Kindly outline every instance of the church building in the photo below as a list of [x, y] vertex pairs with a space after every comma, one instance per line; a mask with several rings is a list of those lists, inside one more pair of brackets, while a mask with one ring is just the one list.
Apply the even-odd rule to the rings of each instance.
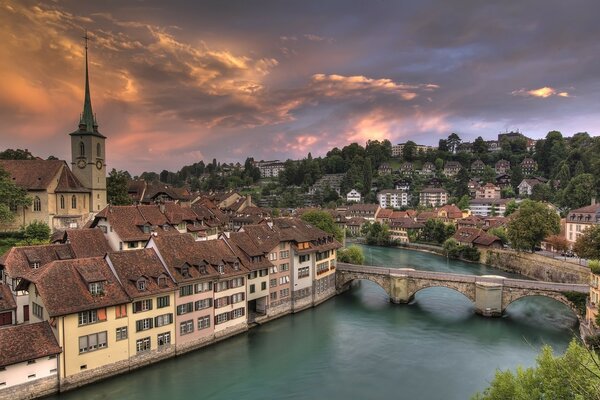
[[98, 124], [92, 110], [88, 69], [88, 49], [86, 36], [85, 55], [85, 90], [84, 105], [77, 130], [69, 134], [71, 139], [71, 170], [64, 160], [0, 160], [0, 167], [8, 173], [16, 184], [26, 189], [32, 200], [31, 206], [13, 208], [16, 217], [12, 223], [0, 227], [0, 231], [14, 231], [34, 221], [46, 222], [53, 230], [83, 227], [93, 216], [107, 206], [105, 136], [98, 131]]

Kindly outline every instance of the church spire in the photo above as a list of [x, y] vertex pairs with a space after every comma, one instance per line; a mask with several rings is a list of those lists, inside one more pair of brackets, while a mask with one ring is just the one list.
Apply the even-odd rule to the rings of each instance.
[[90, 90], [89, 85], [88, 62], [88, 42], [89, 38], [86, 31], [84, 38], [85, 42], [85, 94], [83, 112], [80, 118], [79, 127], [80, 131], [88, 132], [92, 133], [97, 131], [98, 126], [94, 115], [92, 110]]

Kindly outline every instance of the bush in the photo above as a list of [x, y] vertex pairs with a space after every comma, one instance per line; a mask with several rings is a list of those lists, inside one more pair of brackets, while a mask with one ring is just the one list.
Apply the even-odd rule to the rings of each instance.
[[337, 261], [342, 262], [360, 265], [364, 264], [365, 258], [362, 250], [359, 246], [352, 245], [352, 246], [338, 250], [337, 255]]
[[590, 260], [588, 264], [591, 270], [591, 272], [597, 275], [600, 275], [600, 260]]

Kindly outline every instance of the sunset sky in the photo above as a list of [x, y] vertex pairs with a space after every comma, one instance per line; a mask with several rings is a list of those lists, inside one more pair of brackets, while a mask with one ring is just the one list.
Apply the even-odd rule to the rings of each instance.
[[502, 131], [518, 129], [530, 137], [539, 138], [555, 128], [568, 136], [581, 131], [600, 134], [600, 1], [546, 1], [358, 1], [354, 0], [320, 1], [52, 1], [40, 2], [0, 0], [0, 148], [25, 148], [42, 157], [70, 158], [68, 133], [76, 129], [83, 103], [84, 75], [83, 30], [90, 36], [90, 74], [92, 102], [102, 132], [107, 138], [107, 168], [128, 169], [133, 175], [146, 171], [174, 170], [200, 160], [244, 161], [247, 156], [265, 160], [324, 155], [331, 147], [373, 139], [434, 144], [454, 131], [467, 141], [481, 135], [490, 140]]

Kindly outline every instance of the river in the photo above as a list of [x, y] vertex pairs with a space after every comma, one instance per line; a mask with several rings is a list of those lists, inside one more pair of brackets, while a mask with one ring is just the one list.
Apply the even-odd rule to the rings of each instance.
[[[541, 345], [549, 344], [559, 353], [563, 353], [572, 337], [576, 318], [567, 307], [553, 300], [540, 297], [524, 298], [512, 304], [502, 318], [485, 318], [474, 314], [472, 303], [460, 293], [444, 288], [428, 288], [417, 293], [414, 301], [407, 305], [391, 304], [382, 288], [369, 281], [361, 281], [348, 291], [315, 308], [281, 318], [210, 347], [52, 398], [61, 400], [130, 399], [151, 400], [228, 399], [448, 399], [466, 399], [486, 387], [497, 369], [514, 369], [517, 365], [532, 366]], [[367, 264], [460, 273], [514, 276], [489, 267], [447, 259], [436, 255], [408, 250], [363, 246]]]

